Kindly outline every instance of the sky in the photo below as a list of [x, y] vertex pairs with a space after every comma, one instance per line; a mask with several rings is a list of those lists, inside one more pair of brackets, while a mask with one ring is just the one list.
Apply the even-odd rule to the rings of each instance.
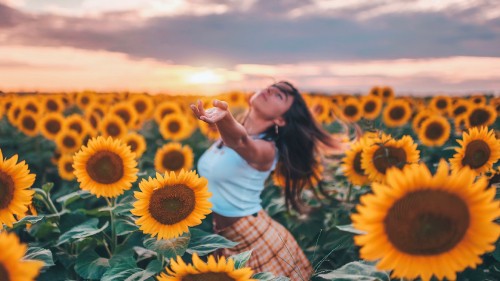
[[393, 87], [396, 93], [417, 95], [440, 94], [464, 95], [476, 92], [500, 93], [500, 0], [253, 0], [0, 0], [0, 91], [36, 91], [45, 92], [90, 90], [185, 94], [211, 94], [232, 90], [253, 91], [277, 81], [289, 80], [301, 91], [331, 93], [367, 93], [372, 86], [385, 85]]

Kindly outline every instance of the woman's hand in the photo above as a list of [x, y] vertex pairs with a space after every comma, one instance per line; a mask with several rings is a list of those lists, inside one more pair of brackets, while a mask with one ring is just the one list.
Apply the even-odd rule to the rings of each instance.
[[215, 100], [213, 102], [214, 107], [210, 108], [206, 110], [203, 107], [203, 103], [198, 99], [197, 106], [191, 104], [190, 106], [197, 118], [205, 122], [210, 124], [214, 124], [226, 117], [229, 113], [228, 109], [228, 105], [225, 101]]

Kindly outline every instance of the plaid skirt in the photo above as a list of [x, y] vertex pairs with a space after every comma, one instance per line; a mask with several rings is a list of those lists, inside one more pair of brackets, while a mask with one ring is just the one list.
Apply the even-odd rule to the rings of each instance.
[[252, 250], [251, 258], [246, 265], [251, 268], [257, 273], [262, 272], [270, 272], [277, 276], [284, 276], [288, 277], [293, 281], [309, 280], [313, 270], [309, 261], [290, 232], [279, 223], [275, 221], [262, 209], [257, 216], [250, 215], [242, 218], [231, 225], [221, 230], [217, 230], [214, 224], [215, 231], [220, 235], [232, 241], [240, 243], [236, 246], [228, 249], [222, 249], [218, 252], [226, 257], [250, 250]]

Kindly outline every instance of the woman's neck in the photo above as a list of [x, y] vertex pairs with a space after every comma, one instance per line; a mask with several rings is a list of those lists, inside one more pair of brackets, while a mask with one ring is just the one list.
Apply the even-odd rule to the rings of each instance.
[[260, 118], [257, 114], [254, 113], [254, 111], [250, 111], [247, 117], [244, 121], [243, 125], [249, 135], [257, 135], [266, 131], [269, 127], [273, 125], [273, 122], [271, 121]]

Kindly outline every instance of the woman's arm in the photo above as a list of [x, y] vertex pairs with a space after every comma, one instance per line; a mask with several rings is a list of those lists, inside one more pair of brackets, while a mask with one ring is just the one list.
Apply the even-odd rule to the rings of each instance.
[[274, 159], [275, 152], [275, 148], [273, 144], [267, 141], [257, 139], [255, 140], [248, 135], [246, 130], [232, 115], [228, 109], [227, 103], [223, 101], [214, 100], [212, 108], [205, 110], [201, 101], [198, 101], [198, 106], [191, 105], [191, 108], [197, 117], [201, 120], [210, 124], [215, 124], [219, 131], [224, 144], [234, 150], [251, 165], [260, 170], [268, 170], [271, 166]]

